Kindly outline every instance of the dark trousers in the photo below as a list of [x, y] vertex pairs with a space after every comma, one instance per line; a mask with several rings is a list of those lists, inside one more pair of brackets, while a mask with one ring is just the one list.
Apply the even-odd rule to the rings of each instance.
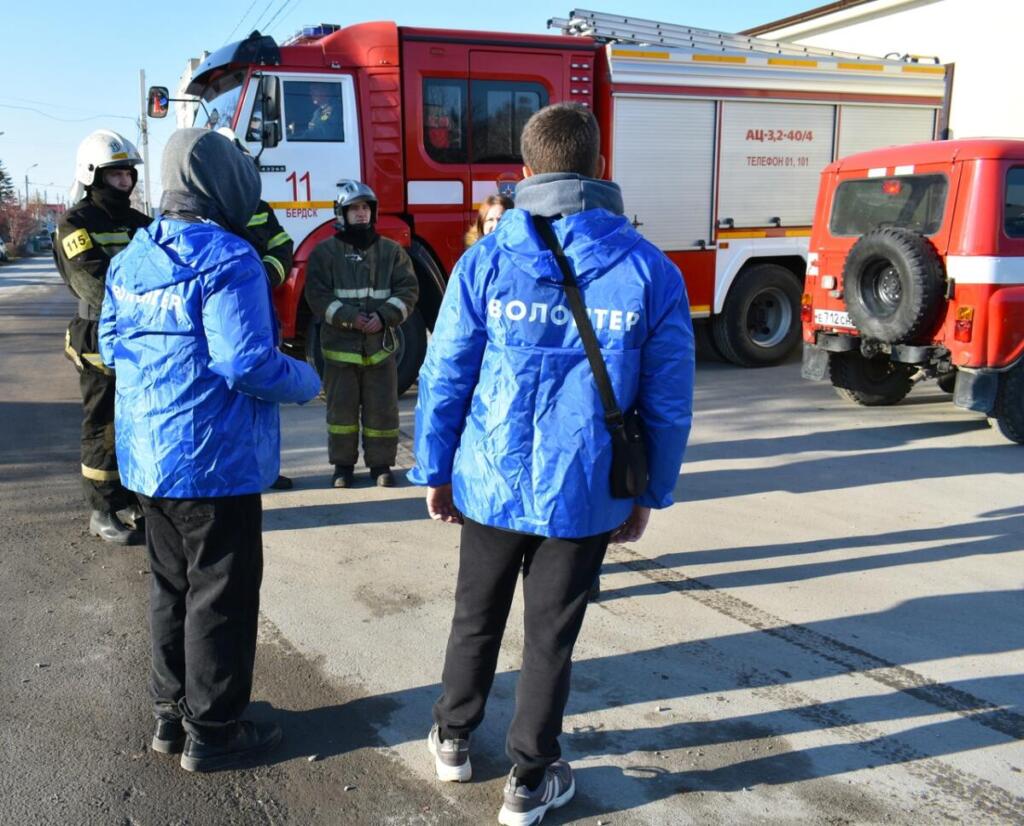
[[146, 538], [151, 570], [150, 618], [152, 642], [150, 689], [157, 718], [182, 719], [188, 732], [196, 739], [207, 743], [223, 736], [228, 725], [240, 718], [250, 699], [257, 634], [259, 599], [263, 565], [262, 542], [262, 507], [259, 493], [239, 496], [201, 499], [140, 498], [146, 518]]
[[83, 410], [81, 433], [81, 468], [85, 497], [91, 509], [114, 512], [135, 504], [137, 500], [133, 494], [121, 485], [116, 455], [114, 432], [115, 379], [113, 373], [103, 366], [98, 353], [97, 322], [76, 318], [68, 328], [66, 351], [78, 368]]
[[329, 461], [335, 465], [354, 466], [358, 457], [359, 436], [361, 423], [364, 460], [368, 467], [389, 467], [396, 464], [399, 429], [399, 419], [397, 385], [397, 361], [393, 355], [379, 364], [367, 366], [325, 360], [323, 380], [327, 403], [328, 443]]
[[443, 670], [443, 693], [433, 708], [443, 738], [466, 738], [483, 720], [486, 700], [493, 681], [500, 646], [521, 566], [525, 606], [523, 659], [517, 685], [515, 714], [508, 732], [506, 748], [520, 778], [533, 776], [562, 755], [558, 742], [570, 687], [571, 657], [587, 606], [587, 593], [600, 568], [609, 541], [609, 533], [578, 539], [557, 539], [508, 532], [467, 520], [462, 530], [455, 610]]

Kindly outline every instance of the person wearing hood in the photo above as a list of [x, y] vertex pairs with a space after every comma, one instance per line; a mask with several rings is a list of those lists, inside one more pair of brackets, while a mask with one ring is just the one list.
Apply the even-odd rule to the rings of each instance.
[[138, 494], [147, 519], [147, 548], [151, 572], [150, 622], [152, 638], [151, 691], [157, 723], [151, 747], [158, 752], [181, 753], [181, 767], [193, 772], [237, 767], [278, 742], [280, 728], [240, 719], [251, 697], [262, 567], [261, 492], [278, 476], [280, 444], [279, 403], [309, 401], [319, 393], [320, 379], [312, 368], [279, 352], [270, 288], [260, 257], [245, 237], [246, 226], [260, 199], [260, 178], [254, 166], [225, 137], [205, 129], [181, 129], [172, 134], [163, 153], [161, 217], [134, 237], [109, 271], [99, 333], [101, 357], [117, 372], [116, 443], [123, 483]]
[[361, 422], [364, 460], [377, 486], [390, 487], [396, 484], [390, 467], [396, 463], [399, 427], [395, 330], [410, 316], [418, 297], [418, 284], [410, 259], [399, 244], [376, 233], [378, 201], [370, 187], [356, 180], [341, 180], [336, 201], [336, 234], [315, 246], [308, 260], [305, 296], [315, 318], [319, 319], [327, 410], [329, 460], [333, 466], [332, 487], [347, 488], [353, 486]]
[[78, 371], [83, 410], [81, 437], [81, 471], [86, 499], [90, 507], [89, 532], [107, 542], [124, 546], [143, 543], [141, 513], [135, 496], [122, 485], [114, 447], [114, 414], [115, 378], [112, 369], [100, 360], [96, 329], [103, 301], [105, 280], [112, 258], [126, 246], [134, 233], [151, 222], [149, 217], [131, 207], [130, 198], [138, 178], [136, 165], [143, 163], [135, 147], [120, 134], [106, 129], [93, 132], [83, 140], [77, 151], [75, 182], [70, 192], [74, 205], [58, 221], [53, 253], [59, 272], [78, 301], [78, 310], [66, 333], [65, 352]]
[[[495, 230], [464, 253], [451, 275], [420, 375], [415, 427], [415, 464], [409, 480], [428, 487], [427, 506], [431, 518], [463, 525], [454, 612], [428, 746], [440, 780], [470, 780], [470, 735], [482, 720], [517, 579], [522, 569], [525, 608], [522, 662], [506, 749], [514, 765], [506, 782], [499, 823], [534, 824], [550, 809], [567, 803], [576, 790], [571, 768], [561, 757], [558, 738], [569, 693], [572, 651], [586, 611], [587, 597], [610, 541], [633, 542], [643, 535], [651, 509], [671, 505], [690, 428], [694, 369], [693, 335], [685, 288], [678, 269], [624, 217], [620, 190], [614, 183], [597, 179], [603, 174], [598, 125], [589, 108], [566, 102], [537, 111], [526, 124], [521, 139], [525, 179], [516, 186], [515, 208], [506, 212]], [[602, 360], [620, 410], [638, 412], [644, 423], [649, 482], [641, 495], [617, 498], [612, 491], [612, 423], [575, 317], [583, 317], [585, 308], [597, 357]], [[547, 230], [560, 245], [583, 304], [574, 311], [575, 298]]]

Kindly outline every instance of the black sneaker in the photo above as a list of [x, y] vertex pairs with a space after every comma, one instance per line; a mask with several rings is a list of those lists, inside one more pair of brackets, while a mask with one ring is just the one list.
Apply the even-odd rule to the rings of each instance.
[[127, 546], [144, 544], [144, 535], [139, 531], [130, 529], [119, 520], [116, 514], [97, 510], [92, 510], [88, 527], [91, 535], [96, 536], [108, 543]]
[[472, 771], [469, 755], [469, 739], [462, 739], [440, 740], [438, 724], [434, 724], [429, 733], [427, 743], [428, 749], [435, 759], [435, 769], [438, 779], [443, 781], [460, 782], [468, 782], [472, 776]]
[[180, 720], [157, 719], [154, 735], [151, 744], [151, 750], [165, 754], [177, 754], [183, 751], [186, 738], [186, 733]]
[[354, 481], [354, 466], [335, 465], [335, 469], [332, 479], [332, 487], [337, 488], [349, 488], [353, 487]]
[[374, 467], [370, 469], [371, 476], [374, 480], [376, 485], [382, 487], [394, 487], [396, 483], [395, 478], [390, 468], [385, 465], [380, 467]]
[[504, 802], [497, 820], [504, 826], [533, 826], [541, 821], [549, 809], [559, 808], [571, 800], [575, 792], [575, 786], [571, 768], [566, 761], [560, 759], [546, 768], [544, 778], [536, 788], [532, 791], [515, 777], [514, 768], [510, 774], [504, 789]]
[[282, 735], [280, 727], [271, 723], [257, 723], [250, 721], [239, 721], [225, 740], [215, 743], [201, 743], [189, 736], [186, 741], [180, 763], [183, 769], [193, 772], [207, 772], [238, 768], [248, 765], [250, 761], [270, 750], [280, 742]]
[[294, 483], [291, 478], [283, 475], [278, 475], [278, 476], [273, 483], [271, 483], [270, 488], [274, 490], [289, 490], [294, 487]]

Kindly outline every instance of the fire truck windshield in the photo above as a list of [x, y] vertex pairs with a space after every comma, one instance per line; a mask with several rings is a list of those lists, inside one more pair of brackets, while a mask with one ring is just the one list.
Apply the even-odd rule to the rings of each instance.
[[206, 103], [206, 111], [197, 108], [194, 127], [214, 129], [225, 126], [230, 126], [234, 117], [240, 98], [245, 73], [241, 71], [222, 76], [208, 86], [203, 92], [201, 96]]

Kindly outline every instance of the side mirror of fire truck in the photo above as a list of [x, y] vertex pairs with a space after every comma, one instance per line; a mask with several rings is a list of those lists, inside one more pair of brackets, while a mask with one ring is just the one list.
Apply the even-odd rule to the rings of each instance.
[[167, 117], [170, 99], [167, 87], [154, 86], [149, 89], [147, 97], [147, 113], [150, 118], [162, 118]]
[[263, 117], [261, 131], [263, 149], [276, 147], [280, 142], [282, 137], [280, 118], [281, 113], [280, 94], [280, 79], [274, 76], [264, 75], [260, 80], [259, 92]]

